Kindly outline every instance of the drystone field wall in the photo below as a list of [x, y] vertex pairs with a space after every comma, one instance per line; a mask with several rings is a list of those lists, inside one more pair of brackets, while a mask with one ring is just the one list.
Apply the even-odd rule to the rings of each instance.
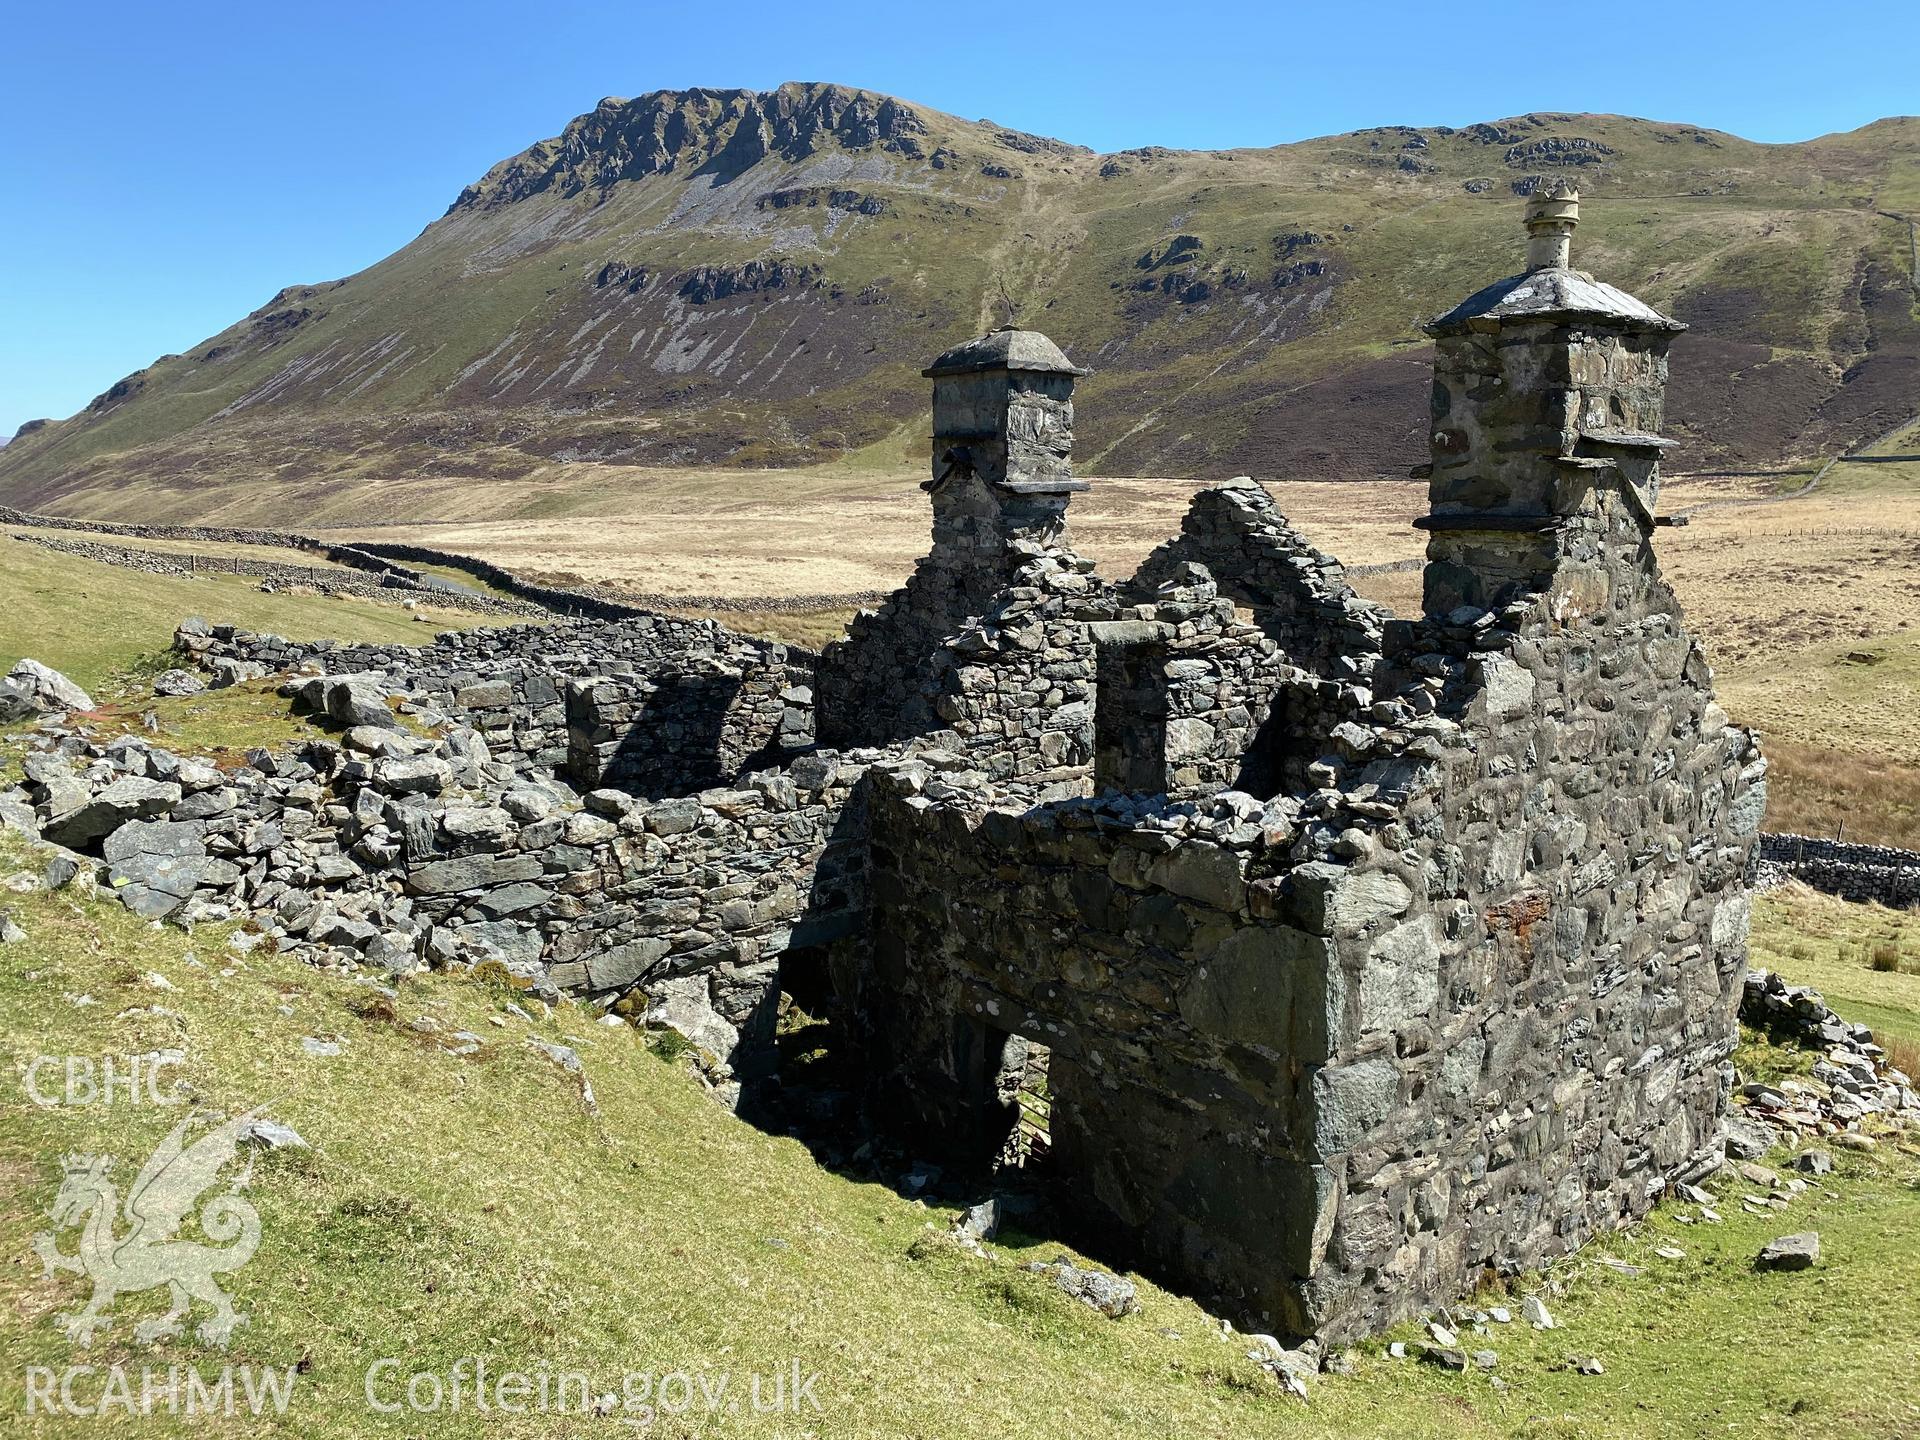
[[355, 548], [371, 556], [398, 561], [458, 568], [498, 588], [534, 601], [556, 613], [603, 618], [639, 615], [662, 609], [685, 609], [731, 613], [807, 613], [879, 603], [887, 597], [883, 591], [752, 596], [641, 592], [622, 587], [618, 592], [588, 584], [562, 588], [535, 582], [482, 558], [410, 543], [360, 540]]
[[701, 1048], [705, 1073], [737, 1100], [739, 1079], [763, 1077], [774, 1067], [773, 1032], [781, 956], [794, 947], [827, 945], [861, 928], [867, 899], [863, 813], [856, 797], [866, 765], [828, 752], [814, 752], [781, 771], [752, 775], [742, 787], [650, 802], [611, 789], [590, 792], [583, 807], [560, 812], [545, 791], [509, 788], [495, 804], [430, 800], [410, 804], [400, 825], [400, 886], [447, 956], [491, 957], [541, 985], [613, 1000], [632, 992], [645, 996], [653, 1020], [679, 1030]]
[[[176, 644], [204, 667], [225, 666], [227, 676], [279, 674], [304, 667], [338, 675], [377, 673], [393, 691], [406, 693], [429, 715], [472, 723], [494, 750], [549, 772], [564, 773], [575, 755], [589, 768], [587, 789], [607, 782], [600, 767], [667, 747], [653, 763], [635, 759], [632, 769], [641, 786], [682, 791], [733, 776], [749, 757], [766, 751], [745, 741], [771, 727], [772, 741], [806, 730], [804, 692], [814, 660], [811, 652], [737, 634], [710, 620], [647, 615], [613, 622], [580, 622], [446, 632], [427, 646], [349, 645], [331, 641], [298, 642], [228, 626], [189, 622], [176, 633]], [[645, 677], [689, 673], [691, 667], [725, 679], [729, 692], [720, 705], [720, 686], [679, 686]], [[607, 683], [575, 703], [576, 728], [570, 729], [568, 681], [587, 676]], [[653, 703], [642, 708], [632, 702], [644, 689]], [[605, 694], [605, 714], [590, 695]], [[616, 714], [623, 708], [632, 713], [625, 726]], [[644, 745], [633, 738], [635, 729], [649, 738]]]
[[0, 506], [0, 523], [139, 538], [196, 541], [290, 548], [313, 554], [335, 564], [380, 574], [388, 587], [414, 589], [444, 597], [450, 587], [424, 572], [397, 562], [402, 559], [466, 570], [516, 598], [512, 601], [493, 601], [501, 613], [556, 614], [588, 619], [611, 620], [645, 616], [652, 613], [640, 605], [599, 594], [545, 585], [518, 576], [500, 566], [458, 554], [424, 547], [388, 544], [346, 545], [279, 530], [222, 527], [118, 524], [35, 514]]
[[498, 616], [544, 616], [549, 612], [528, 602], [505, 600], [465, 590], [427, 586], [387, 570], [372, 578], [362, 571], [325, 564], [298, 565], [237, 556], [211, 556], [178, 551], [157, 551], [110, 545], [103, 542], [18, 533], [13, 538], [64, 554], [151, 574], [190, 579], [203, 575], [241, 575], [263, 578], [272, 584], [305, 587], [328, 595], [348, 595], [393, 601], [400, 590], [412, 600], [427, 599], [440, 607]]
[[1849, 843], [1785, 833], [1762, 835], [1761, 858], [1770, 867], [1825, 892], [1851, 900], [1902, 908], [1920, 905], [1920, 852], [1884, 846]]

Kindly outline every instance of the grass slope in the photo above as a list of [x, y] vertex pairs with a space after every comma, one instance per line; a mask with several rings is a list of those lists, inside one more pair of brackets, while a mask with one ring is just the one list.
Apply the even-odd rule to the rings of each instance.
[[[0, 1040], [14, 1077], [0, 1103], [0, 1346], [10, 1358], [0, 1388], [16, 1434], [67, 1434], [80, 1421], [23, 1414], [25, 1366], [70, 1364], [299, 1366], [291, 1403], [278, 1420], [215, 1422], [214, 1432], [324, 1436], [608, 1433], [611, 1422], [587, 1417], [368, 1413], [363, 1385], [376, 1358], [445, 1376], [462, 1356], [484, 1356], [492, 1369], [583, 1371], [608, 1392], [626, 1371], [732, 1373], [738, 1399], [753, 1372], [816, 1372], [817, 1415], [659, 1415], [647, 1433], [675, 1435], [963, 1436], [1854, 1436], [1920, 1429], [1920, 1162], [1910, 1150], [1842, 1157], [1840, 1174], [1781, 1215], [1747, 1216], [1727, 1181], [1724, 1224], [1683, 1225], [1677, 1208], [1560, 1269], [1551, 1304], [1564, 1329], [1493, 1328], [1505, 1389], [1364, 1349], [1354, 1378], [1323, 1378], [1308, 1406], [1284, 1397], [1193, 1304], [1142, 1282], [1140, 1314], [1104, 1320], [1019, 1267], [1061, 1247], [1034, 1239], [971, 1256], [940, 1236], [950, 1213], [818, 1167], [797, 1144], [736, 1121], [631, 1029], [604, 1027], [570, 1004], [525, 1020], [507, 1010], [513, 994], [471, 979], [410, 980], [392, 998], [364, 982], [229, 948], [223, 930], [177, 931], [143, 924], [113, 905], [38, 893], [8, 899], [29, 939], [0, 949]], [[136, 1345], [129, 1325], [161, 1308], [154, 1294], [118, 1300], [114, 1328], [79, 1357], [53, 1325], [86, 1296], [77, 1277], [42, 1278], [30, 1252], [69, 1152], [114, 1154], [123, 1183], [181, 1113], [149, 1106], [36, 1108], [17, 1083], [35, 1055], [132, 1055], [165, 1047], [185, 1052], [178, 1072], [198, 1104], [231, 1113], [265, 1104], [313, 1147], [259, 1156], [247, 1194], [263, 1219], [260, 1253], [226, 1282], [250, 1322], [227, 1352], [188, 1339]], [[1755, 1275], [1751, 1255], [1776, 1232], [1818, 1227], [1826, 1258], [1805, 1276]], [[578, 1049], [598, 1107], [589, 1112], [577, 1081], [528, 1043], [536, 1038]], [[206, 1433], [204, 1420], [162, 1415], [100, 1433]], [[1565, 1368], [1568, 1353], [1598, 1354], [1607, 1374], [1585, 1377]], [[1792, 924], [1795, 912], [1761, 903], [1762, 935]], [[447, 1038], [464, 1029], [481, 1040], [474, 1054], [453, 1054]], [[1599, 1253], [1643, 1267], [1631, 1279], [1595, 1262]], [[305, 1037], [336, 1040], [333, 1058], [305, 1054]], [[2, 841], [0, 875], [20, 862], [16, 841]]]
[[[261, 592], [258, 581], [234, 576], [166, 577], [79, 559], [0, 535], [0, 674], [22, 656], [37, 658], [91, 689], [132, 668], [152, 668], [169, 648], [179, 620], [192, 615], [294, 638], [423, 644], [440, 630], [469, 627], [489, 617], [424, 604], [414, 613], [394, 604], [356, 598]], [[416, 612], [432, 623], [415, 621]]]

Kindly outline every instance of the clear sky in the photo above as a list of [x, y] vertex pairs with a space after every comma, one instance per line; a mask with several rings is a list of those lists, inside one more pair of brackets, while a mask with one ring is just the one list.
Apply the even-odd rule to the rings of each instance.
[[1767, 142], [1798, 140], [1920, 110], [1920, 0], [1557, 3], [1181, 4], [1154, 3], [852, 4], [731, 0], [723, 4], [369, 0], [41, 0], [0, 9], [0, 140], [0, 437], [31, 417], [69, 415], [118, 377], [220, 330], [285, 285], [348, 275], [406, 243], [492, 163], [558, 131], [605, 95], [694, 86], [768, 88], [786, 80], [835, 80], [1108, 151], [1150, 143], [1185, 148], [1267, 145], [1386, 123], [1461, 125], [1539, 109], [1604, 111], [1699, 124]]

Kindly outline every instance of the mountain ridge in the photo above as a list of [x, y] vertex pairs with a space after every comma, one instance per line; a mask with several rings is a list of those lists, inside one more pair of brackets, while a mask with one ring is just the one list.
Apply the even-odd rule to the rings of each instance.
[[121, 483], [157, 483], [168, 506], [245, 465], [312, 480], [424, 472], [509, 480], [565, 463], [768, 466], [912, 453], [925, 401], [917, 371], [931, 353], [1014, 312], [1091, 366], [1080, 429], [1087, 468], [1108, 473], [1327, 477], [1403, 473], [1425, 433], [1426, 319], [1520, 265], [1519, 197], [1550, 177], [1572, 177], [1587, 199], [1574, 262], [1693, 325], [1676, 353], [1672, 415], [1686, 468], [1772, 468], [1839, 448], [1920, 409], [1920, 329], [1909, 217], [1920, 211], [1920, 121], [1895, 117], [1814, 141], [1769, 146], [1689, 124], [1547, 111], [1460, 127], [1384, 126], [1263, 149], [1095, 151], [852, 87], [798, 82], [769, 91], [696, 88], [604, 100], [552, 136], [494, 164], [406, 247], [350, 277], [287, 288], [222, 332], [112, 384], [73, 418], [25, 427], [0, 456], [0, 499], [28, 508], [87, 507]]

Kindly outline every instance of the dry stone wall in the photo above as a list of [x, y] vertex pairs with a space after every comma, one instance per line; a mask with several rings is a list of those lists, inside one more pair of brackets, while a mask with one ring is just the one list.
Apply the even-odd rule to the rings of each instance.
[[[221, 662], [244, 673], [271, 674], [306, 668], [336, 674], [378, 674], [394, 691], [408, 694], [427, 720], [453, 718], [474, 725], [496, 751], [553, 773], [566, 773], [577, 758], [584, 788], [621, 783], [625, 771], [643, 788], [684, 790], [731, 777], [748, 761], [802, 734], [803, 702], [791, 702], [797, 715], [789, 722], [785, 695], [806, 690], [814, 659], [811, 652], [737, 634], [711, 621], [649, 614], [624, 620], [446, 632], [427, 646], [345, 645], [331, 641], [297, 642], [227, 626], [188, 622], [176, 633], [176, 645], [206, 667]], [[716, 718], [713, 689], [647, 679], [696, 670], [731, 679], [732, 696]], [[568, 682], [578, 677], [607, 682], [576, 703], [577, 724], [570, 730]], [[651, 707], [633, 704], [642, 688], [650, 689]]]
[[156, 551], [111, 545], [93, 540], [70, 540], [46, 535], [16, 534], [13, 538], [67, 555], [157, 575], [187, 579], [205, 575], [242, 575], [266, 579], [263, 589], [298, 585], [324, 594], [395, 600], [399, 590], [411, 601], [427, 599], [444, 608], [501, 616], [544, 616], [547, 611], [526, 601], [507, 601], [463, 589], [429, 587], [386, 570], [373, 579], [364, 572], [325, 564], [299, 565], [238, 556], [214, 556], [176, 551]]
[[1850, 843], [1786, 833], [1762, 835], [1760, 852], [1762, 860], [1772, 871], [1791, 876], [1817, 889], [1854, 901], [1873, 902], [1900, 909], [1920, 905], [1920, 853], [1893, 847]]
[[570, 679], [566, 684], [567, 778], [581, 789], [613, 787], [636, 794], [671, 795], [707, 788], [741, 774], [779, 764], [813, 745], [812, 668], [795, 663], [743, 667], [691, 657], [640, 673], [601, 674]]

